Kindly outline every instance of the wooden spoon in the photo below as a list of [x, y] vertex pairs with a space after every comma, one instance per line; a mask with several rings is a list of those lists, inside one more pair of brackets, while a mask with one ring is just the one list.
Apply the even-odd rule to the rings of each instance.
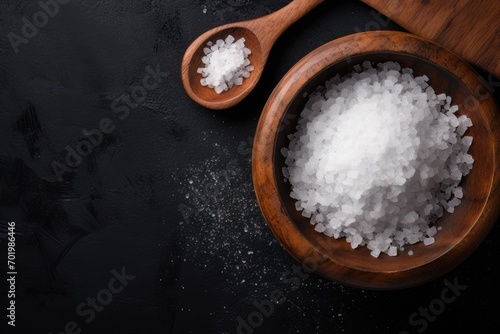
[[[208, 108], [217, 110], [224, 109], [234, 106], [247, 96], [255, 87], [261, 76], [270, 52], [276, 40], [287, 28], [325, 0], [296, 0], [277, 12], [256, 19], [224, 25], [213, 29], [198, 37], [186, 50], [182, 63], [182, 81], [187, 94], [197, 103]], [[248, 79], [244, 79], [242, 86], [236, 86], [218, 95], [213, 89], [201, 85], [200, 80], [202, 78], [201, 74], [197, 73], [197, 69], [205, 66], [201, 60], [204, 55], [203, 50], [209, 40], [214, 42], [218, 39], [225, 39], [229, 34], [237, 39], [244, 37], [246, 41], [246, 45], [252, 52], [248, 59], [255, 68]]]

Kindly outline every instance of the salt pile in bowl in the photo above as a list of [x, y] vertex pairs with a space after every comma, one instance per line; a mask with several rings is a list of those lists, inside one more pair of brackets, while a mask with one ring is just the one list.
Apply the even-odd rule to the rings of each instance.
[[245, 46], [245, 39], [241, 38], [235, 42], [235, 38], [231, 35], [228, 35], [225, 40], [219, 39], [216, 43], [208, 42], [203, 51], [205, 55], [201, 60], [206, 66], [203, 68], [198, 68], [196, 72], [200, 74], [204, 77], [199, 81], [203, 85], [213, 89], [219, 94], [230, 89], [235, 85], [242, 85], [245, 78], [249, 78], [251, 73], [254, 69], [248, 58], [252, 51]]
[[458, 106], [451, 106], [451, 97], [436, 93], [429, 85], [427, 76], [413, 77], [413, 71], [394, 62], [381, 63], [374, 69], [369, 61], [354, 67], [355, 71], [343, 77], [337, 75], [311, 95], [298, 121], [297, 132], [289, 136], [290, 144], [280, 152], [286, 157], [283, 173], [292, 186], [291, 197], [297, 200], [296, 208], [315, 225], [315, 230], [335, 238], [345, 237], [352, 247], [367, 246], [373, 257], [378, 257], [382, 252], [394, 257], [408, 244], [422, 242], [426, 245], [433, 244], [438, 230], [433, 223], [447, 211], [452, 213], [463, 197], [460, 180], [472, 170], [474, 159], [467, 153], [472, 143], [472, 137], [463, 135], [473, 123], [466, 115], [456, 117]]

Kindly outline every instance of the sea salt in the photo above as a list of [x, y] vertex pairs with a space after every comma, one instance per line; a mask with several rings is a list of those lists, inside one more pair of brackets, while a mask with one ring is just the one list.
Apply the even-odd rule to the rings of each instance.
[[220, 39], [213, 43], [209, 41], [204, 49], [204, 54], [202, 61], [205, 67], [198, 68], [197, 72], [203, 76], [200, 82], [203, 86], [207, 86], [213, 89], [219, 94], [230, 89], [234, 86], [239, 86], [243, 84], [243, 80], [250, 77], [250, 73], [255, 69], [248, 58], [252, 51], [245, 46], [246, 38], [241, 38], [236, 41], [232, 35], [228, 35], [225, 40]]
[[463, 135], [473, 123], [466, 115], [459, 115], [458, 107], [451, 104], [451, 97], [430, 87], [427, 76], [414, 77], [413, 70], [394, 62], [379, 63], [375, 68], [368, 62], [354, 66], [355, 71], [343, 77], [336, 76], [310, 95], [298, 122], [297, 132], [289, 136], [290, 144], [280, 152], [286, 157], [283, 175], [292, 187], [291, 197], [296, 199], [296, 208], [305, 217], [310, 217], [316, 231], [335, 238], [345, 238], [353, 248], [366, 245], [374, 258], [383, 253], [393, 257], [408, 244], [422, 242], [426, 245], [434, 244], [438, 229], [433, 225], [446, 211], [452, 213], [461, 202], [463, 191], [459, 184], [472, 168], [474, 160], [468, 152], [473, 137]]

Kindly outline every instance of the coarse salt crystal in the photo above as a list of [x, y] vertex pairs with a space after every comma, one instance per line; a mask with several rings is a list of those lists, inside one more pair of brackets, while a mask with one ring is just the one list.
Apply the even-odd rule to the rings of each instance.
[[426, 245], [426, 246], [434, 243], [435, 241], [436, 240], [432, 237], [428, 237], [430, 238], [425, 238], [423, 241], [424, 245]]
[[230, 34], [224, 40], [220, 39], [215, 42], [215, 44], [209, 41], [203, 51], [205, 55], [202, 59], [203, 64], [205, 64], [205, 68], [198, 68], [197, 71], [203, 78], [199, 80], [202, 85], [214, 89], [217, 95], [232, 88], [234, 85], [239, 86], [243, 84], [243, 80], [250, 77], [250, 73], [255, 70], [248, 57], [252, 51], [245, 47], [245, 39], [241, 38], [235, 42], [235, 38]]
[[355, 65], [352, 73], [343, 77], [337, 75], [316, 91], [309, 94], [306, 105], [299, 118], [296, 133], [289, 136], [290, 142], [285, 154], [284, 176], [292, 187], [291, 197], [298, 200], [297, 210], [302, 210], [302, 215], [311, 217], [317, 231], [333, 238], [346, 238], [353, 248], [367, 246], [375, 258], [384, 253], [394, 257], [407, 244], [422, 242], [426, 245], [436, 242], [434, 237], [440, 229], [431, 225], [446, 211], [453, 212], [463, 196], [459, 183], [471, 170], [474, 160], [467, 152], [473, 137], [463, 135], [473, 122], [465, 115], [454, 116], [459, 107], [451, 105], [451, 98], [429, 86], [429, 78], [425, 76], [415, 78], [411, 69], [402, 69], [398, 63], [390, 62], [378, 64], [375, 68], [370, 62]]

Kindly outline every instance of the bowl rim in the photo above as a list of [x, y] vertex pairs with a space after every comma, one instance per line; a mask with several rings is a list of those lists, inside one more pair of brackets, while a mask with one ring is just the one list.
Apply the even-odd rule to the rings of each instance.
[[[484, 81], [465, 60], [441, 46], [435, 43], [408, 33], [391, 31], [373, 31], [349, 35], [330, 42], [318, 48], [307, 55], [288, 71], [273, 91], [264, 108], [258, 124], [255, 136], [252, 157], [252, 176], [258, 203], [265, 220], [272, 232], [285, 249], [299, 262], [303, 264], [312, 260], [314, 271], [328, 279], [350, 286], [366, 289], [379, 290], [388, 290], [405, 288], [422, 284], [445, 274], [465, 260], [479, 245], [493, 227], [500, 214], [500, 174], [498, 170], [500, 163], [500, 131], [493, 131], [500, 127], [500, 117], [496, 117], [497, 111], [496, 102], [489, 92], [478, 88], [486, 88]], [[493, 173], [487, 203], [496, 203], [496, 205], [484, 205], [482, 214], [468, 232], [474, 238], [463, 238], [452, 248], [433, 261], [407, 270], [394, 272], [371, 272], [345, 266], [336, 261], [334, 257], [321, 252], [321, 248], [306, 238], [294, 225], [281, 202], [274, 172], [274, 149], [269, 151], [269, 147], [274, 147], [279, 132], [278, 127], [289, 104], [309, 80], [334, 64], [359, 55], [374, 53], [404, 53], [405, 54], [422, 58], [446, 70], [456, 77], [471, 93], [471, 97], [485, 116], [492, 130]]]

